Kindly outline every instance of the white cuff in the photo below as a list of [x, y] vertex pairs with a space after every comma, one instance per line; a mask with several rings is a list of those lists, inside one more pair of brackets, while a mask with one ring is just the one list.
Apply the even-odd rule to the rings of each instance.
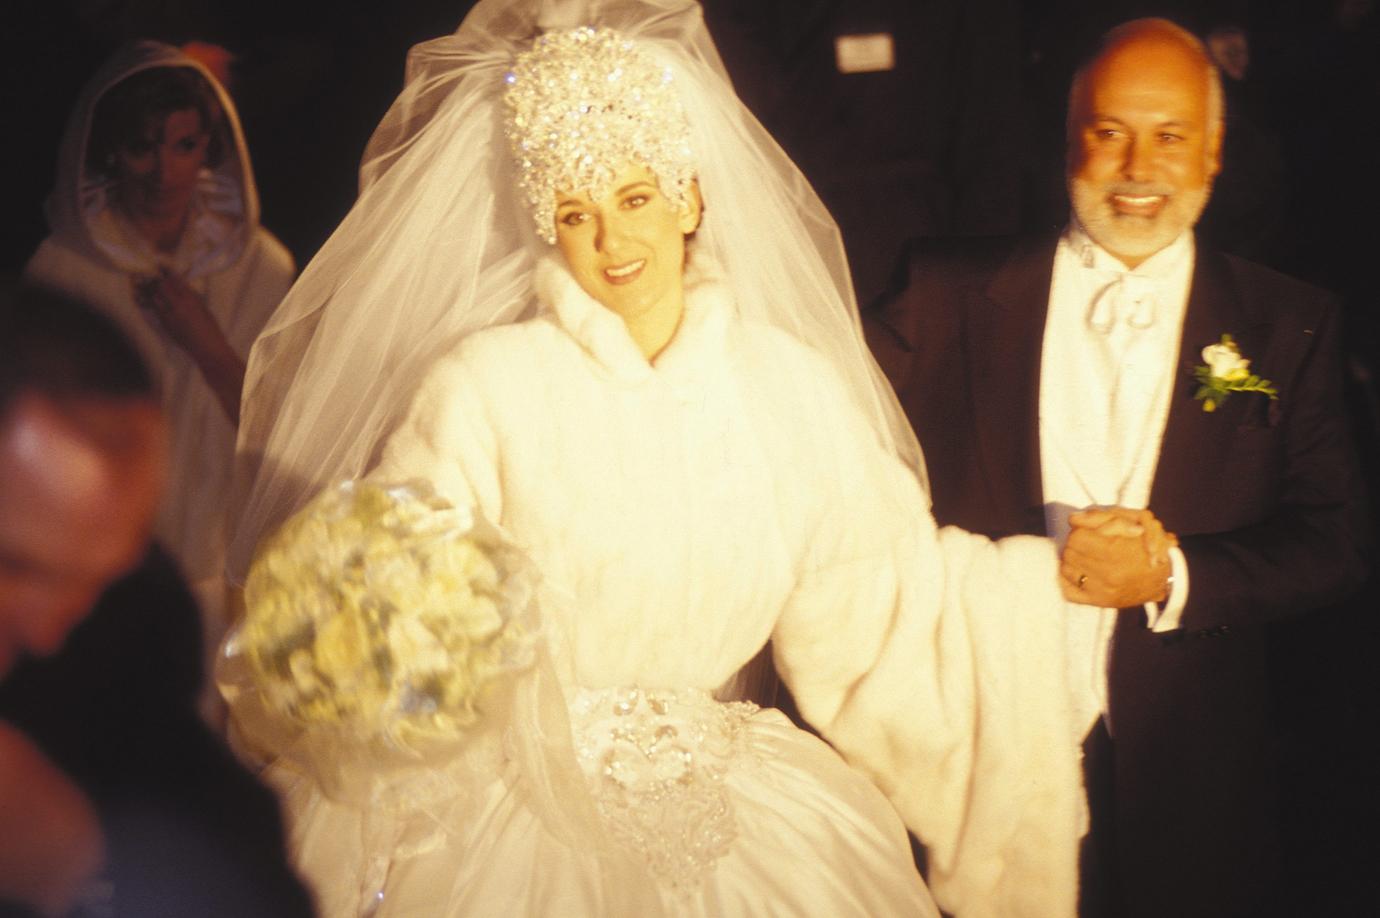
[[1164, 603], [1150, 602], [1146, 603], [1147, 627], [1154, 632], [1167, 632], [1177, 630], [1181, 627], [1181, 618], [1187, 602], [1189, 587], [1189, 578], [1186, 560], [1180, 548], [1176, 546], [1169, 549], [1171, 568], [1169, 595]]

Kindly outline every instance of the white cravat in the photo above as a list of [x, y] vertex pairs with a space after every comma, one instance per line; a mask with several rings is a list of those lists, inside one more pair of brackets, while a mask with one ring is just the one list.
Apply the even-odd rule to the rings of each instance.
[[[1113, 274], [1112, 279], [1093, 295], [1086, 322], [1092, 329], [1104, 335], [1112, 334], [1119, 323], [1135, 330], [1145, 330], [1155, 323], [1160, 290], [1159, 278], [1122, 271], [1103, 271], [1099, 274]], [[1089, 265], [1085, 269], [1091, 271], [1097, 270]]]
[[[1042, 352], [1039, 431], [1047, 532], [1061, 543], [1067, 537], [1069, 513], [1091, 506], [1146, 507], [1175, 380], [1178, 346], [1194, 260], [1193, 236], [1188, 232], [1131, 271], [1097, 245], [1075, 224], [1063, 235], [1056, 252]], [[1075, 606], [1069, 613], [1070, 683], [1084, 706], [1087, 723], [1106, 708], [1106, 672], [1110, 639], [1115, 620], [1113, 612]], [[1180, 552], [1174, 550], [1175, 589], [1163, 613], [1156, 604], [1147, 604], [1148, 625], [1160, 631], [1176, 628], [1187, 593], [1187, 572]]]

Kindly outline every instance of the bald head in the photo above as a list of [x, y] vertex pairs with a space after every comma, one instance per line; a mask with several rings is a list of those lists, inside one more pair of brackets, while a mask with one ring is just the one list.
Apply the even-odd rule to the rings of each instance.
[[1096, 55], [1076, 74], [1069, 97], [1067, 170], [1074, 215], [1095, 242], [1133, 268], [1193, 227], [1206, 203], [1219, 163], [1223, 113], [1219, 78], [1205, 47], [1190, 33], [1165, 19], [1144, 19], [1123, 24], [1106, 35]]
[[1095, 82], [1099, 73], [1105, 80], [1107, 69], [1126, 64], [1160, 80], [1186, 80], [1188, 84], [1198, 83], [1205, 94], [1208, 122], [1220, 135], [1224, 116], [1223, 93], [1219, 73], [1208, 47], [1192, 33], [1167, 19], [1146, 18], [1126, 22], [1107, 32], [1102, 38], [1095, 53], [1076, 72], [1071, 85], [1068, 102], [1068, 123], [1070, 141], [1074, 136], [1074, 130], [1088, 103], [1090, 79]]

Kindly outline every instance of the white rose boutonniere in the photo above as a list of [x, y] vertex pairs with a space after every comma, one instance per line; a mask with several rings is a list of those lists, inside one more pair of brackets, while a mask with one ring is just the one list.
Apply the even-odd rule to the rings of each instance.
[[1213, 412], [1233, 392], [1253, 392], [1266, 395], [1272, 400], [1277, 399], [1278, 393], [1271, 382], [1252, 373], [1249, 368], [1251, 361], [1242, 356], [1238, 347], [1231, 335], [1223, 334], [1219, 343], [1206, 346], [1201, 353], [1205, 364], [1197, 366], [1194, 371], [1194, 377], [1200, 384], [1194, 398], [1202, 401], [1204, 411]]

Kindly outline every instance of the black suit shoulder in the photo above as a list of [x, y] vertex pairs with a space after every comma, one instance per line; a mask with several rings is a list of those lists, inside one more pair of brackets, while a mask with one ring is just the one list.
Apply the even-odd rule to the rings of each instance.
[[1293, 299], [1332, 299], [1332, 294], [1325, 289], [1265, 265], [1226, 252], [1200, 247], [1200, 253], [1220, 259], [1228, 266], [1234, 275], [1251, 284], [1258, 290], [1271, 292]]
[[913, 341], [917, 324], [935, 320], [939, 313], [956, 311], [982, 301], [984, 297], [966, 295], [985, 291], [992, 284], [1012, 274], [1023, 280], [1031, 277], [1048, 276], [1058, 235], [1053, 233], [1022, 236], [936, 238], [915, 239], [908, 243], [886, 293], [871, 305], [868, 311], [872, 320], [889, 327], [903, 339]]
[[990, 305], [994, 284], [1003, 298], [1040, 286], [1047, 290], [1057, 233], [1021, 236], [914, 239], [908, 244], [887, 293], [868, 308], [863, 317], [864, 329], [875, 357], [899, 394], [908, 388], [914, 365], [950, 355], [959, 342], [966, 313]]
[[1340, 308], [1337, 299], [1331, 292], [1265, 266], [1225, 253], [1207, 253], [1204, 257], [1214, 257], [1220, 260], [1239, 296], [1254, 307], [1267, 310], [1273, 318], [1294, 321], [1308, 328], [1324, 320]]
[[912, 239], [906, 246], [905, 258], [911, 270], [928, 267], [950, 273], [967, 274], [976, 276], [989, 275], [1002, 265], [1020, 246], [1025, 237], [1015, 236], [993, 237], [957, 237]]
[[1003, 236], [999, 237], [971, 237], [915, 238], [907, 243], [885, 294], [872, 304], [870, 311], [893, 318], [902, 311], [927, 306], [921, 297], [928, 297], [931, 302], [937, 300], [929, 291], [985, 284], [1013, 257], [1027, 244], [1024, 237]]

